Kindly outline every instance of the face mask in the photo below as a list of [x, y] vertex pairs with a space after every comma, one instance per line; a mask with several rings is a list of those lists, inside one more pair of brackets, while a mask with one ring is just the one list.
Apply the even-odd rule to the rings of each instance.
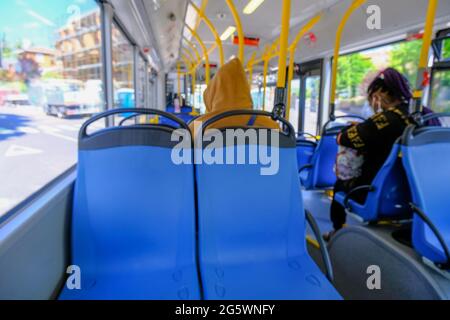
[[380, 100], [376, 101], [375, 97], [373, 97], [372, 102], [372, 106], [374, 110], [374, 114], [375, 113], [381, 112], [379, 111], [383, 108], [381, 108], [381, 102]]

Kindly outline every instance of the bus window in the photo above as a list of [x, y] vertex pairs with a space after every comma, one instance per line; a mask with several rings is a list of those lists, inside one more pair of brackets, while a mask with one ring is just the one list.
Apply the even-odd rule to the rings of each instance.
[[288, 119], [293, 126], [296, 131], [300, 130], [299, 129], [300, 106], [300, 79], [298, 78], [291, 81], [291, 103], [289, 115], [289, 119]]
[[195, 101], [195, 105], [198, 109], [199, 108], [201, 114], [205, 114], [206, 112], [206, 107], [204, 103], [203, 97], [204, 91], [205, 91], [207, 87], [206, 84], [201, 84], [203, 85], [196, 85], [195, 98], [194, 96]]
[[450, 60], [450, 38], [443, 40], [442, 55], [442, 60]]
[[123, 31], [113, 22], [112, 37], [113, 47], [112, 51], [113, 55], [113, 81], [115, 101], [115, 106], [121, 108], [131, 108], [135, 107], [134, 84], [134, 54], [133, 47]]
[[43, 1], [32, 0], [28, 1], [0, 1], [0, 181], [0, 216], [27, 198], [76, 163], [77, 155], [77, 135], [85, 117], [104, 110], [101, 56], [101, 43], [100, 10], [95, 0], [88, 0], [74, 4], [74, 0], [49, 0]]
[[276, 87], [274, 86], [268, 86], [266, 89], [265, 106], [265, 110], [268, 111], [272, 111], [274, 107], [275, 97], [275, 91]]
[[136, 79], [137, 81], [136, 87], [137, 93], [137, 107], [139, 108], [143, 108], [147, 107], [145, 104], [145, 98], [146, 92], [145, 94], [146, 86], [146, 73], [147, 73], [145, 60], [143, 59], [141, 55], [139, 55], [138, 58], [138, 75]]
[[251, 90], [251, 94], [255, 110], [261, 110], [262, 108], [262, 88], [257, 84], [253, 84]]
[[337, 81], [337, 87], [336, 116], [350, 115], [357, 115], [367, 117], [371, 115], [371, 110], [367, 102], [366, 93], [368, 85], [378, 72], [388, 67], [392, 67], [396, 69], [407, 77], [411, 85], [415, 85], [417, 74], [417, 61], [419, 60], [421, 48], [421, 40], [414, 40], [401, 42], [346, 55], [340, 57], [339, 62]]
[[320, 76], [310, 76], [306, 78], [306, 92], [305, 109], [304, 128], [304, 132], [309, 133], [314, 135], [317, 134], [319, 106], [320, 96], [320, 90], [321, 80]]
[[[450, 70], [439, 71], [435, 72], [433, 76], [432, 97], [432, 102], [431, 106], [434, 112], [450, 112]], [[446, 118], [447, 119], [442, 119], [442, 122], [446, 123], [447, 126], [450, 126], [450, 119]]]

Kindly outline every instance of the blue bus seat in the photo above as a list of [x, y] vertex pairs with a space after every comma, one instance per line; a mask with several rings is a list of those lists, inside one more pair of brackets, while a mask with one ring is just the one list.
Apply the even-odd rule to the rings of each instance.
[[191, 122], [194, 118], [194, 116], [193, 116], [188, 113], [178, 113], [180, 114], [175, 114], [175, 115], [186, 123], [187, 123]]
[[[94, 121], [89, 120], [83, 127], [80, 134], [78, 171], [74, 194], [71, 239], [71, 264], [81, 267], [81, 290], [69, 290], [66, 285], [59, 299], [92, 300], [140, 299], [159, 300], [200, 299], [200, 288], [196, 260], [194, 173], [193, 165], [175, 165], [171, 159], [171, 153], [175, 143], [171, 141], [172, 128], [153, 126], [125, 126], [106, 129], [96, 132], [90, 136], [86, 135], [86, 126]], [[129, 112], [149, 114], [155, 112], [163, 116], [161, 111], [146, 109], [113, 110], [92, 118], [96, 121], [106, 116], [120, 112]], [[176, 117], [164, 114], [176, 122]], [[187, 127], [178, 120], [180, 126]]]
[[417, 128], [411, 126], [405, 132], [402, 143], [403, 162], [408, 178], [412, 194], [414, 213], [412, 240], [414, 248], [420, 255], [437, 264], [445, 264], [448, 270], [450, 267], [450, 258], [448, 250], [450, 243], [450, 218], [449, 214], [450, 198], [450, 171], [448, 167], [450, 160], [450, 128], [439, 127]]
[[343, 119], [356, 119], [360, 121], [366, 120], [361, 117], [352, 115], [335, 117], [324, 125], [322, 132], [322, 136], [318, 143], [310, 163], [305, 165], [299, 169], [299, 177], [303, 187], [307, 190], [328, 189], [333, 187], [336, 182], [336, 176], [334, 170], [335, 162], [338, 150], [337, 140], [337, 136], [346, 126], [339, 122]]
[[175, 111], [175, 106], [172, 104], [168, 104], [166, 107], [166, 112], [170, 113], [174, 113]]
[[302, 136], [301, 136], [297, 138], [297, 140], [296, 144], [298, 167], [299, 169], [308, 164], [311, 163], [313, 155], [317, 146], [317, 142], [309, 140]]
[[[269, 142], [270, 154], [279, 154], [279, 170], [272, 175], [262, 175], [261, 169], [266, 166], [259, 164], [196, 164], [198, 204], [200, 267], [205, 300], [235, 299], [240, 300], [277, 300], [284, 299], [289, 300], [340, 299], [339, 295], [308, 254], [306, 247], [305, 222], [305, 215], [299, 181], [297, 175], [297, 164], [295, 136], [278, 132], [279, 148]], [[234, 151], [234, 160], [239, 153], [249, 155], [250, 150], [259, 152], [268, 145], [260, 140], [256, 145], [248, 142], [232, 142], [217, 148], [215, 152], [223, 155], [224, 159]], [[205, 128], [229, 115], [235, 112], [228, 112], [210, 119], [203, 124]], [[195, 149], [196, 156], [201, 155], [203, 148]], [[253, 111], [259, 115], [271, 115], [260, 111]], [[226, 134], [223, 128], [220, 132], [225, 140]], [[255, 132], [260, 133], [265, 129], [257, 128]], [[244, 132], [248, 133], [247, 128], [243, 128]]]
[[193, 107], [189, 106], [182, 106], [181, 109], [181, 113], [188, 114], [192, 113], [193, 111]]
[[411, 195], [407, 178], [400, 156], [400, 144], [395, 144], [388, 158], [374, 179], [371, 186], [358, 187], [358, 190], [365, 189], [368, 193], [365, 203], [361, 204], [349, 197], [353, 192], [346, 193], [340, 192], [335, 195], [335, 200], [345, 207], [351, 212], [359, 216], [364, 222], [372, 222], [387, 219], [404, 219], [412, 217], [412, 213], [409, 205], [411, 201]]
[[299, 168], [299, 174], [302, 185], [306, 190], [325, 189], [333, 187], [336, 182], [336, 176], [334, 170], [335, 161], [338, 150], [338, 146], [336, 141], [338, 132], [333, 131], [325, 134], [320, 139], [309, 164]]

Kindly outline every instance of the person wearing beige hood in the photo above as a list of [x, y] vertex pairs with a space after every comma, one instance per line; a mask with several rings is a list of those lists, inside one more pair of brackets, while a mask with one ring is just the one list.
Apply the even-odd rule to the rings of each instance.
[[[253, 103], [245, 72], [240, 60], [236, 58], [221, 67], [212, 80], [204, 93], [204, 100], [206, 108], [206, 114], [201, 116], [190, 124], [191, 131], [194, 131], [194, 122], [197, 130], [201, 122], [203, 123], [207, 120], [219, 114], [232, 110], [253, 110]], [[252, 116], [235, 116], [229, 118], [223, 119], [215, 123], [208, 127], [218, 129], [232, 127], [244, 127], [248, 125]], [[274, 121], [266, 117], [257, 117], [252, 127], [274, 129], [279, 129], [279, 125]]]

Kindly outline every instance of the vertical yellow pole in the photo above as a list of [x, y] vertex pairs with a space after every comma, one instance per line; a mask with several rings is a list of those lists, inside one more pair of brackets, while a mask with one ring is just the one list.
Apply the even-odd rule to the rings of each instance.
[[213, 24], [209, 18], [205, 15], [203, 11], [198, 8], [192, 1], [190, 4], [201, 18], [209, 28], [215, 38], [216, 44], [219, 49], [220, 65], [222, 66], [224, 63], [224, 54], [223, 45], [219, 35]]
[[295, 51], [295, 47], [291, 47], [289, 51], [289, 66], [288, 73], [287, 94], [287, 99], [286, 114], [286, 118], [288, 121], [290, 116], [291, 102], [291, 94], [292, 88], [291, 83], [294, 77], [294, 67]]
[[197, 69], [193, 68], [192, 73], [192, 87], [193, 103], [193, 108], [195, 108], [195, 99], [196, 83], [196, 70]]
[[269, 61], [269, 57], [265, 55], [263, 58], [264, 60], [263, 79], [263, 109], [265, 112], [266, 108], [266, 97], [267, 81], [268, 71]]
[[279, 58], [278, 67], [278, 72], [277, 87], [275, 93], [274, 109], [273, 110], [276, 115], [281, 117], [285, 117], [286, 103], [286, 64], [288, 45], [288, 41], [290, 25], [290, 18], [291, 0], [283, 0], [283, 6], [282, 10], [280, 42]]
[[294, 77], [294, 73], [295, 53], [299, 42], [306, 34], [309, 31], [321, 20], [323, 14], [319, 14], [310, 20], [298, 33], [295, 39], [291, 45], [289, 49], [289, 68], [287, 88], [287, 100], [286, 119], [289, 120], [291, 104], [291, 93], [292, 89], [291, 87], [292, 83], [291, 83]]
[[177, 86], [178, 98], [181, 104], [181, 98], [180, 100], [181, 94], [181, 66], [179, 62], [177, 64], [177, 79], [178, 81]]
[[205, 63], [205, 79], [206, 85], [209, 85], [210, 77], [210, 67], [208, 51], [204, 43], [197, 33], [196, 31], [195, 31], [186, 24], [185, 25], [186, 27], [191, 33], [201, 46], [204, 55]]
[[345, 27], [347, 23], [353, 12], [363, 5], [367, 0], [354, 0], [350, 7], [346, 12], [338, 27], [336, 35], [334, 54], [333, 66], [332, 71], [331, 96], [330, 101], [331, 115], [330, 113], [331, 118], [334, 118], [336, 98], [337, 75], [339, 58], [339, 54], [341, 43], [342, 35]]
[[251, 57], [247, 65], [248, 70], [249, 74], [249, 82], [250, 90], [253, 82], [253, 71], [254, 61], [256, 57], [256, 52], [254, 52]]
[[193, 56], [189, 50], [185, 48], [183, 48], [183, 52], [188, 56], [191, 62], [191, 66], [190, 68], [191, 72], [192, 84], [192, 93], [191, 91], [192, 99], [192, 104], [194, 108], [195, 87], [195, 81], [196, 65], [195, 60]]
[[226, 2], [233, 16], [236, 26], [238, 34], [239, 42], [239, 52], [238, 56], [242, 63], [244, 63], [244, 34], [241, 20], [238, 12], [232, 0], [226, 0]]
[[413, 95], [416, 102], [416, 111], [421, 111], [422, 107], [423, 90], [428, 84], [426, 80], [428, 77], [428, 67], [429, 51], [432, 43], [434, 22], [439, 1], [437, 0], [429, 0], [429, 2], [426, 20], [423, 38], [423, 40], [420, 58], [418, 69], [418, 75], [416, 84], [415, 89]]
[[291, 0], [283, 0], [282, 17], [281, 25], [280, 44], [279, 56], [278, 69], [278, 76], [277, 87], [284, 90], [286, 82], [286, 67], [287, 63], [286, 63], [288, 47], [289, 30], [290, 26], [290, 20]]

